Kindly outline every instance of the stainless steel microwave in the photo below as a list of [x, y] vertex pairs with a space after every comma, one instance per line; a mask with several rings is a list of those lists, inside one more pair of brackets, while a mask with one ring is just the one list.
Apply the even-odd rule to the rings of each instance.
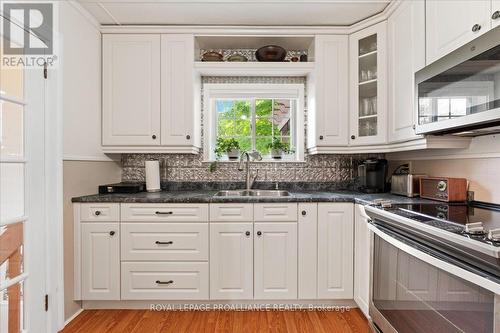
[[415, 74], [417, 117], [415, 130], [417, 134], [451, 134], [465, 136], [475, 136], [500, 132], [500, 27], [492, 30], [429, 65]]

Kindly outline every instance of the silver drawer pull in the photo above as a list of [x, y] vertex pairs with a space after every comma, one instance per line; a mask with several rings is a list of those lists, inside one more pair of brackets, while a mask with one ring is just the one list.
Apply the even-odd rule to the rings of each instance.
[[155, 244], [160, 245], [169, 245], [173, 244], [173, 241], [161, 242], [163, 241], [155, 241]]
[[171, 211], [164, 212], [158, 211], [156, 211], [155, 214], [158, 215], [171, 215], [174, 213]]
[[165, 281], [156, 280], [156, 284], [163, 285], [173, 284], [174, 282], [173, 280]]

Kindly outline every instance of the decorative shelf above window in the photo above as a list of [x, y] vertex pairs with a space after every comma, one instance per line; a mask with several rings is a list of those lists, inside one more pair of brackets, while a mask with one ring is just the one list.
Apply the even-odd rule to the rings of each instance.
[[196, 71], [203, 76], [306, 76], [314, 70], [315, 62], [195, 62], [194, 66]]

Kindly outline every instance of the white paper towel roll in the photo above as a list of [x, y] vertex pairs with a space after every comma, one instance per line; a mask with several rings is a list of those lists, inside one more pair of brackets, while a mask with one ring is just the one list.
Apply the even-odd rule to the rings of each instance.
[[161, 191], [160, 184], [160, 178], [159, 161], [155, 160], [151, 161], [145, 161], [146, 184], [146, 190], [149, 192], [156, 192]]

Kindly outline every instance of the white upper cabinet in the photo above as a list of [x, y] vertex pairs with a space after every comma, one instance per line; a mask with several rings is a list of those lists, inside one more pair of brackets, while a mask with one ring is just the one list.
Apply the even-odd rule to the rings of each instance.
[[154, 34], [104, 34], [103, 39], [103, 107], [102, 142], [104, 151], [112, 153], [131, 152], [152, 152], [197, 153], [201, 145], [201, 115], [200, 111], [201, 97], [201, 77], [194, 72], [194, 38], [192, 34], [168, 34], [164, 35]]
[[348, 37], [339, 35], [324, 35], [315, 37], [315, 61], [316, 67], [313, 73], [308, 77], [308, 120], [309, 124], [308, 131], [308, 148], [310, 152], [328, 152], [328, 147], [335, 146], [347, 146], [348, 140]]
[[414, 129], [415, 119], [415, 96], [414, 73], [425, 66], [425, 0], [415, 0], [413, 1], [403, 1], [399, 7], [392, 13], [388, 20], [388, 76], [389, 80], [388, 107], [389, 111], [388, 128], [389, 142], [400, 142], [419, 138]]
[[353, 260], [354, 238], [353, 205], [349, 203], [319, 203], [318, 209], [318, 298], [323, 299], [353, 299]]
[[350, 145], [373, 145], [386, 143], [387, 134], [387, 24], [385, 21], [350, 35], [350, 83], [351, 87], [350, 96]]
[[426, 63], [429, 64], [486, 32], [491, 28], [492, 16], [491, 7], [492, 9], [492, 0], [464, 0], [460, 1], [440, 0], [426, 0]]
[[103, 35], [103, 78], [102, 85], [103, 93], [102, 142], [104, 146], [121, 145], [131, 146], [144, 145], [160, 145], [160, 35]]
[[199, 148], [201, 146], [200, 137], [200, 112], [199, 108], [201, 87], [199, 83], [199, 77], [194, 76], [194, 35], [186, 34], [161, 35], [161, 67], [162, 77], [161, 108], [162, 128], [161, 142], [162, 146], [180, 147], [187, 146], [194, 146]]

